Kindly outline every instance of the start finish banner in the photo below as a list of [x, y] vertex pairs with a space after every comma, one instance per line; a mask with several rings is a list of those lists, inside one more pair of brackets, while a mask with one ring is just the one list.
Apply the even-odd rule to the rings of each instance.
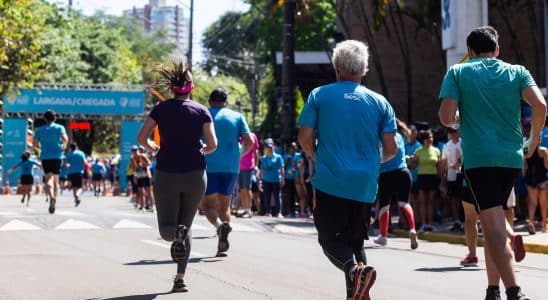
[[5, 109], [6, 112], [19, 112], [40, 113], [45, 111], [51, 109], [58, 113], [78, 113], [112, 115], [140, 115], [144, 113], [144, 91], [111, 91], [89, 90], [64, 90], [42, 89], [21, 89], [10, 92], [4, 99]]

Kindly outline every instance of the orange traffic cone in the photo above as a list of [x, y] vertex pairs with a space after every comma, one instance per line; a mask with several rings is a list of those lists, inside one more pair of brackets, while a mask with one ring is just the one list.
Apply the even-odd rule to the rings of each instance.
[[4, 195], [9, 195], [10, 193], [9, 180], [6, 179], [5, 182], [5, 184], [3, 192]]

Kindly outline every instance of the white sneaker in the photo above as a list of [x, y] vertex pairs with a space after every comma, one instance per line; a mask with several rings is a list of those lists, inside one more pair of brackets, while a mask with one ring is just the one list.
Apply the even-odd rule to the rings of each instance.
[[378, 236], [373, 240], [375, 244], [377, 244], [381, 246], [386, 246], [387, 242], [387, 241], [386, 237], [384, 237], [380, 235]]
[[277, 218], [282, 219], [285, 217], [280, 213], [277, 215]]

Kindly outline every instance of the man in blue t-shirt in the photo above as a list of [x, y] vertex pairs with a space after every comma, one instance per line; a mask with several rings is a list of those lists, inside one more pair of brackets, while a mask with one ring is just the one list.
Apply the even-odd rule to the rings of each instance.
[[[330, 261], [346, 275], [347, 298], [358, 299], [369, 299], [369, 291], [376, 278], [375, 268], [366, 265], [366, 259], [363, 244], [367, 236], [371, 208], [375, 200], [380, 163], [394, 157], [398, 150], [395, 139], [396, 125], [394, 112], [391, 106], [383, 96], [368, 89], [360, 83], [368, 68], [368, 47], [360, 41], [347, 40], [337, 45], [333, 53], [333, 65], [336, 72], [337, 82], [314, 89], [310, 94], [300, 116], [298, 123], [301, 127], [299, 134], [299, 141], [306, 155], [315, 161], [315, 171], [312, 178], [312, 184], [316, 189], [317, 204], [314, 210], [314, 221], [318, 234], [318, 239], [323, 251]], [[382, 151], [378, 148], [382, 145]]]
[[[517, 283], [512, 258], [512, 247], [517, 257], [522, 250], [522, 242], [520, 236], [512, 235], [511, 248], [507, 240], [507, 227], [504, 210], [510, 193], [523, 164], [523, 149], [527, 151], [528, 158], [536, 151], [540, 141], [540, 136], [546, 117], [546, 103], [529, 72], [522, 66], [509, 64], [497, 59], [499, 53], [498, 32], [490, 26], [475, 28], [467, 37], [468, 56], [472, 57], [469, 61], [451, 66], [444, 77], [439, 97], [441, 104], [439, 114], [441, 123], [447, 127], [460, 124], [462, 139], [462, 155], [466, 178], [474, 198], [482, 226], [485, 244], [486, 266], [488, 277], [487, 299], [500, 299], [499, 278], [503, 281], [508, 299], [530, 299], [523, 294]], [[524, 146], [520, 125], [520, 103], [522, 97], [533, 108], [531, 135]]]
[[82, 189], [83, 177], [85, 166], [86, 158], [85, 153], [78, 149], [77, 143], [71, 143], [69, 147], [70, 151], [66, 156], [66, 164], [68, 168], [68, 178], [71, 183], [71, 188], [73, 192], [75, 204], [76, 208], [80, 204], [81, 200], [79, 199]]
[[40, 145], [41, 151], [41, 155], [40, 156], [45, 175], [44, 181], [45, 181], [44, 187], [50, 200], [49, 211], [52, 215], [55, 211], [55, 207], [59, 186], [59, 176], [63, 155], [63, 150], [65, 149], [68, 139], [64, 126], [55, 123], [56, 115], [53, 110], [48, 110], [44, 113], [44, 117], [46, 124], [38, 128], [34, 136], [33, 145], [35, 149]]
[[[217, 256], [226, 256], [225, 252], [229, 249], [228, 235], [231, 230], [230, 223], [230, 204], [232, 195], [235, 189], [239, 171], [241, 157], [248, 153], [252, 148], [254, 143], [252, 139], [248, 125], [242, 114], [226, 108], [228, 95], [223, 89], [217, 88], [212, 91], [209, 98], [210, 109], [209, 110], [214, 121], [215, 132], [218, 139], [218, 143], [216, 151], [206, 156], [207, 185], [202, 207], [208, 220], [216, 227], [219, 240], [217, 252]], [[243, 147], [241, 150], [239, 142], [241, 138], [243, 141]]]

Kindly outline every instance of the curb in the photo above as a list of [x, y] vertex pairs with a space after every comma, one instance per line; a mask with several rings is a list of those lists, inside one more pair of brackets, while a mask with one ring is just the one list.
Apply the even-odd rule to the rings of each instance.
[[[419, 239], [428, 241], [433, 242], [443, 242], [453, 244], [457, 244], [466, 245], [464, 235], [451, 234], [434, 232], [418, 232], [417, 234]], [[533, 253], [548, 254], [548, 244], [544, 244], [530, 243], [524, 241], [524, 247], [527, 252]], [[408, 232], [400, 229], [392, 229], [392, 235], [399, 237], [407, 238], [409, 234]], [[482, 237], [478, 237], [478, 246], [483, 246], [483, 241]]]

